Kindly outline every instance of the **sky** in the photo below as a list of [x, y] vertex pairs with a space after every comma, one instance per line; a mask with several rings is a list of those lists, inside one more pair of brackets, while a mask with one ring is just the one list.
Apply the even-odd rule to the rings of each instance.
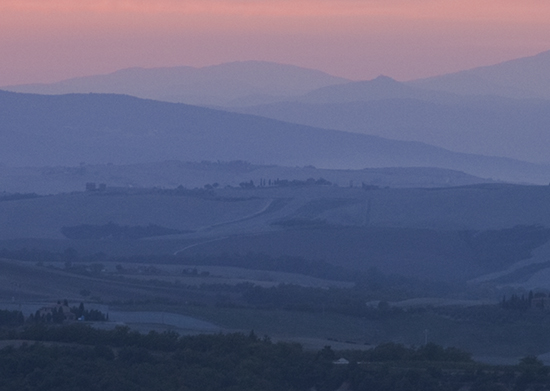
[[402, 81], [457, 71], [539, 53], [550, 49], [550, 0], [236, 0], [0, 0], [0, 85], [58, 81], [73, 77], [107, 73], [130, 67], [154, 67], [188, 65], [199, 67], [233, 61], [260, 60], [290, 64], [316, 69], [355, 80], [367, 80], [382, 74]]

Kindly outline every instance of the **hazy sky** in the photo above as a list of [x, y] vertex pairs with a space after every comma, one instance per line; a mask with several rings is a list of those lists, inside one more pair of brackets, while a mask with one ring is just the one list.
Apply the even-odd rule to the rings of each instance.
[[78, 76], [109, 72], [132, 66], [151, 67], [185, 65], [201, 66], [240, 60], [266, 60], [319, 69], [337, 75], [355, 79], [369, 79], [383, 74], [402, 80], [428, 76], [489, 64], [550, 50], [550, 0], [0, 0], [0, 85], [36, 82], [50, 82]]

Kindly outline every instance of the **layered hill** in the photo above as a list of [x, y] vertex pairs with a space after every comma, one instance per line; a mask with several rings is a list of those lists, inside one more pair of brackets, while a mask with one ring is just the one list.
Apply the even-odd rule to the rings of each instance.
[[431, 90], [444, 91], [465, 95], [493, 95], [514, 98], [539, 98], [550, 99], [550, 51], [546, 51], [533, 56], [521, 58], [489, 66], [475, 68], [459, 72], [412, 81], [407, 84]]
[[368, 167], [436, 167], [462, 171], [479, 177], [521, 182], [548, 183], [550, 171], [547, 167], [506, 159], [456, 153], [420, 143], [395, 141], [378, 137], [310, 127], [282, 122], [254, 116], [225, 112], [199, 107], [146, 100], [121, 95], [75, 94], [52, 96], [0, 92], [0, 126], [2, 163], [12, 166], [28, 166], [77, 165], [82, 162], [123, 164], [170, 160], [199, 161], [221, 161], [244, 160], [256, 164], [273, 164], [289, 166], [312, 165], [323, 168], [361, 169]]
[[459, 152], [508, 157], [531, 162], [550, 164], [547, 152], [550, 142], [547, 130], [550, 126], [550, 50], [531, 57], [522, 58], [494, 65], [405, 83], [401, 83], [387, 77], [323, 87], [287, 101], [232, 109], [240, 112], [260, 115], [281, 120], [319, 127], [349, 131], [401, 140], [418, 141]]
[[463, 96], [448, 92], [426, 90], [415, 84], [401, 83], [386, 77], [380, 77], [370, 81], [352, 82], [340, 85], [324, 87], [288, 101], [247, 107], [235, 108], [230, 110], [311, 126], [349, 131], [408, 141], [418, 141], [459, 152], [508, 157], [531, 162], [549, 164], [548, 149], [550, 145], [550, 136], [547, 130], [550, 126], [550, 101], [543, 99], [514, 99], [495, 96]]
[[142, 98], [201, 105], [233, 105], [277, 101], [291, 96], [303, 94], [309, 91], [329, 85], [343, 83], [349, 80], [329, 75], [320, 71], [289, 65], [258, 61], [243, 61], [198, 68], [186, 66], [163, 68], [134, 68], [124, 69], [110, 74], [76, 78], [50, 84], [35, 84], [12, 86], [7, 86], [2, 89], [18, 92], [49, 94], [88, 93], [106, 93], [127, 94]]
[[[393, 273], [427, 279], [463, 281], [474, 278], [497, 279], [507, 275], [507, 283], [518, 282], [549, 267], [548, 258], [550, 246], [542, 247], [550, 238], [550, 215], [547, 206], [550, 201], [550, 189], [546, 186], [521, 186], [493, 184], [433, 189], [389, 189], [336, 187], [323, 184], [311, 184], [299, 186], [274, 185], [265, 187], [204, 190], [173, 189], [127, 190], [115, 189], [40, 197], [0, 200], [0, 211], [5, 223], [0, 226], [0, 248], [39, 248], [60, 251], [73, 247], [84, 253], [94, 254], [100, 251], [112, 255], [178, 254], [183, 257], [220, 256], [224, 254], [265, 254], [273, 257], [288, 256], [328, 262], [347, 269], [367, 271], [375, 267], [385, 273]], [[530, 258], [537, 247], [542, 251], [530, 263]], [[147, 236], [140, 240], [129, 234], [139, 232]], [[486, 276], [491, 273], [502, 273], [497, 277]]]
[[410, 99], [435, 102], [442, 102], [440, 101], [453, 102], [460, 101], [460, 97], [455, 94], [447, 92], [427, 90], [399, 82], [389, 77], [382, 75], [372, 80], [356, 81], [322, 87], [309, 92], [293, 99], [292, 101], [309, 104], [338, 104], [362, 101], [362, 102], [395, 99]]
[[354, 82], [313, 70], [287, 65], [256, 61], [236, 62], [201, 68], [181, 67], [148, 69], [132, 68], [112, 73], [68, 80], [53, 84], [10, 86], [5, 88], [13, 91], [52, 94], [77, 93], [109, 93], [126, 94], [149, 99], [188, 103], [212, 107], [224, 107], [232, 110], [315, 127], [353, 132], [406, 141], [418, 141], [457, 152], [505, 157], [541, 164], [550, 164], [547, 152], [550, 140], [547, 130], [550, 125], [550, 91], [550, 51], [498, 64], [430, 78], [402, 83], [382, 76], [374, 80]]

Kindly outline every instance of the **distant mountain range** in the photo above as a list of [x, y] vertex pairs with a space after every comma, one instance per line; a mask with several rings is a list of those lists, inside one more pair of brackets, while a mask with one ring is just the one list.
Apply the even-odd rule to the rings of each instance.
[[376, 101], [392, 99], [410, 99], [435, 102], [453, 102], [460, 101], [462, 98], [452, 93], [423, 89], [399, 82], [387, 76], [380, 76], [372, 80], [351, 82], [327, 86], [316, 89], [293, 99], [292, 102], [297, 102], [311, 104], [338, 104], [356, 102]]
[[550, 164], [550, 100], [545, 98], [550, 97], [550, 51], [536, 56], [512, 61], [490, 67], [479, 68], [450, 75], [406, 83], [401, 83], [387, 77], [380, 77], [370, 81], [363, 81], [323, 87], [296, 98], [282, 102], [227, 109], [311, 126], [348, 131], [407, 141], [418, 141], [459, 152], [508, 157], [536, 163]]
[[310, 126], [348, 131], [406, 141], [418, 141], [459, 152], [508, 157], [536, 163], [550, 164], [550, 131], [550, 100], [534, 99], [512, 99], [490, 96], [473, 96], [463, 97], [444, 92], [423, 90], [392, 80], [375, 80], [368, 82], [358, 82], [320, 89], [292, 101], [245, 107], [226, 109]]
[[107, 93], [126, 94], [143, 98], [199, 105], [210, 105], [227, 106], [266, 103], [283, 100], [306, 93], [312, 90], [326, 86], [349, 82], [350, 80], [333, 76], [320, 71], [269, 62], [254, 61], [228, 63], [200, 68], [186, 66], [148, 69], [140, 68], [124, 69], [110, 74], [76, 78], [50, 84], [33, 84], [2, 87], [2, 89], [17, 92], [48, 94], [89, 93]]
[[179, 104], [140, 99], [128, 96], [109, 94], [73, 94], [54, 96], [0, 92], [0, 155], [3, 163], [12, 166], [74, 166], [81, 162], [125, 164], [172, 160], [195, 161], [223, 161], [244, 160], [256, 164], [273, 164], [287, 166], [314, 165], [321, 168], [356, 169], [371, 167], [437, 167], [462, 171], [478, 177], [517, 182], [548, 183], [550, 179], [550, 167], [531, 164], [509, 159], [457, 153], [416, 142], [394, 141], [378, 137], [293, 124], [259, 117]]
[[[133, 68], [109, 74], [74, 79], [47, 85], [12, 86], [11, 90], [50, 94], [83, 93], [120, 93], [150, 99], [189, 103], [261, 116], [296, 124], [292, 125], [245, 116], [236, 116], [204, 109], [104, 96], [39, 97], [3, 94], [6, 114], [2, 120], [4, 126], [26, 132], [40, 131], [21, 143], [21, 154], [11, 148], [3, 154], [3, 161], [36, 166], [41, 161], [50, 164], [77, 164], [78, 160], [101, 163], [108, 161], [127, 163], [158, 160], [158, 150], [165, 150], [164, 159], [192, 160], [196, 159], [221, 160], [243, 159], [262, 164], [311, 164], [333, 168], [356, 168], [390, 166], [433, 166], [461, 170], [478, 176], [533, 181], [534, 176], [525, 177], [522, 169], [506, 175], [495, 165], [489, 170], [479, 168], [474, 171], [467, 159], [458, 165], [456, 157], [450, 158], [449, 151], [488, 156], [500, 156], [541, 164], [550, 164], [550, 100], [543, 99], [550, 96], [550, 51], [539, 55], [447, 75], [404, 83], [382, 76], [370, 81], [353, 82], [317, 71], [286, 65], [255, 61], [237, 62], [202, 68], [182, 67], [149, 69]], [[53, 143], [46, 134], [54, 135], [62, 151], [52, 160], [46, 157], [42, 147]], [[546, 182], [545, 168], [533, 166], [537, 183]], [[337, 130], [381, 137], [364, 137], [327, 131]], [[29, 104], [42, 112], [22, 113]], [[423, 144], [396, 144], [386, 138]], [[1, 136], [11, 143], [17, 141], [8, 133]], [[140, 160], [132, 156], [131, 149], [139, 152]], [[355, 144], [366, 143], [361, 153]], [[449, 150], [444, 152], [425, 143]]]
[[[378, 78], [379, 83], [357, 82], [342, 89], [323, 90], [324, 87], [335, 86], [351, 82], [347, 79], [333, 76], [320, 71], [295, 66], [262, 61], [242, 61], [198, 68], [187, 66], [160, 68], [128, 68], [109, 74], [75, 78], [48, 84], [33, 84], [6, 86], [0, 88], [7, 91], [47, 94], [90, 93], [109, 93], [126, 94], [144, 98], [199, 105], [240, 106], [274, 102], [307, 94], [299, 100], [311, 103], [327, 103], [325, 94], [331, 94], [330, 102], [334, 103], [335, 94], [342, 93], [339, 102], [369, 99], [412, 98], [427, 97], [431, 99], [444, 98], [450, 95], [425, 92], [384, 84], [385, 77]], [[511, 98], [533, 98], [550, 99], [550, 50], [534, 56], [517, 59], [494, 65], [475, 68], [459, 72], [406, 82], [405, 86], [431, 91], [445, 92], [458, 95], [487, 95]]]
[[546, 51], [537, 55], [513, 60], [490, 66], [480, 67], [463, 71], [414, 81], [407, 83], [412, 86], [433, 90], [450, 92], [463, 95], [491, 95], [512, 98], [537, 98], [550, 99], [550, 51]]
[[382, 76], [370, 81], [353, 82], [317, 71], [286, 65], [255, 61], [236, 62], [201, 68], [182, 67], [146, 69], [138, 68], [127, 69], [110, 74], [73, 79], [51, 84], [13, 86], [5, 88], [12, 91], [49, 94], [84, 93], [109, 93], [126, 94], [144, 98], [206, 106], [261, 116], [318, 128], [341, 130], [404, 141], [417, 141], [458, 152], [494, 156], [501, 156], [541, 164], [550, 164], [550, 58], [549, 51], [535, 56], [504, 62], [500, 64], [404, 83]]

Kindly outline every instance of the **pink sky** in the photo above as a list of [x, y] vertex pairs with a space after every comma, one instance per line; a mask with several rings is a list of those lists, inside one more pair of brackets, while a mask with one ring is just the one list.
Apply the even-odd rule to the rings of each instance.
[[0, 0], [0, 85], [55, 81], [77, 76], [105, 73], [132, 66], [152, 67], [185, 65], [202, 66], [240, 60], [262, 60], [299, 65], [354, 79], [370, 79], [382, 74], [404, 80], [450, 72], [534, 54], [550, 49], [550, 0], [228, 0]]

